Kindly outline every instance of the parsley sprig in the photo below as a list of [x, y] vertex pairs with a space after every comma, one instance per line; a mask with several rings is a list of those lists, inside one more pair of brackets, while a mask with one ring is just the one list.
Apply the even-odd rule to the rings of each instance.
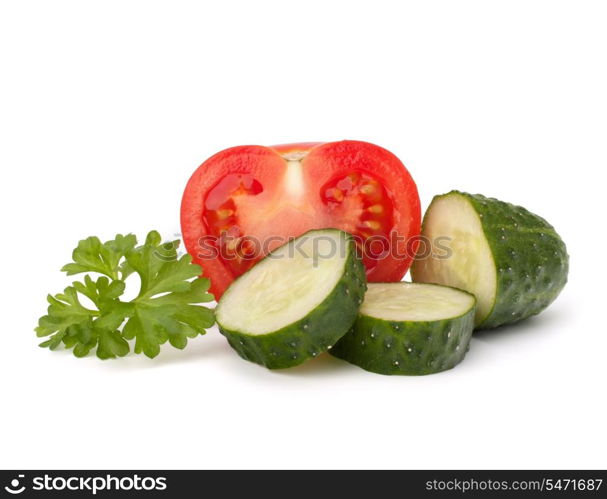
[[[197, 278], [202, 272], [201, 267], [192, 263], [189, 255], [177, 256], [178, 240], [162, 244], [159, 232], [151, 231], [147, 236], [144, 244], [138, 246], [134, 234], [118, 235], [112, 240], [103, 243], [96, 237], [90, 237], [79, 242], [72, 255], [74, 261], [61, 268], [69, 275], [86, 273], [82, 281], [75, 281], [61, 293], [48, 296], [48, 314], [40, 318], [36, 332], [39, 337], [50, 337], [39, 345], [54, 350], [62, 344], [78, 357], [86, 356], [94, 348], [99, 358], [105, 359], [125, 356], [131, 350], [129, 341], [134, 340], [134, 351], [152, 358], [158, 355], [161, 345], [168, 341], [175, 348], [183, 349], [187, 344], [187, 340], [203, 334], [214, 322], [214, 311], [197, 304], [213, 301], [213, 296], [207, 292], [210, 282], [205, 278]], [[133, 273], [139, 274], [141, 284], [138, 296], [129, 302], [120, 300], [126, 288], [125, 280]], [[81, 304], [81, 296], [87, 297], [94, 306]], [[96, 279], [89, 274], [97, 274]]]

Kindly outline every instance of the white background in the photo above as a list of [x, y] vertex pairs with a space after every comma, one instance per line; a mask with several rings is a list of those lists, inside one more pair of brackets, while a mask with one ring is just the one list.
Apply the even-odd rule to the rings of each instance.
[[[607, 5], [599, 1], [410, 2], [307, 1], [303, 2], [66, 2], [5, 1], [0, 8], [0, 208], [2, 212], [0, 366], [0, 467], [23, 468], [523, 468], [607, 468], [605, 384], [606, 378], [604, 185], [607, 162]], [[134, 357], [106, 362], [38, 348], [33, 328], [45, 309], [45, 294], [59, 291], [71, 281], [59, 272], [79, 238], [133, 231], [141, 236], [154, 227], [168, 237], [179, 231], [178, 211], [182, 190], [192, 171], [209, 155], [231, 145], [363, 139], [389, 148], [403, 160], [418, 183], [424, 209], [433, 195], [458, 187], [524, 205], [552, 222], [568, 244], [571, 260], [570, 284], [549, 310], [525, 323], [476, 336], [466, 360], [452, 371], [425, 377], [380, 377], [328, 357], [277, 373], [240, 360], [214, 328], [183, 351], [166, 348], [156, 360]]]

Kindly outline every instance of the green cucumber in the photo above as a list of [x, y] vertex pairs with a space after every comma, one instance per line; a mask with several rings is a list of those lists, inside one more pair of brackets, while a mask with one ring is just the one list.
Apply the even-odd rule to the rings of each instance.
[[331, 354], [371, 372], [389, 375], [421, 375], [435, 373], [449, 369], [461, 362], [467, 352], [473, 329], [476, 300], [473, 295], [457, 289], [431, 284], [419, 284], [403, 282], [390, 283], [370, 283], [357, 319], [350, 331], [335, 344]]
[[220, 331], [241, 357], [272, 369], [292, 367], [331, 348], [337, 340], [347, 332], [355, 320], [366, 289], [365, 268], [357, 255], [354, 239], [350, 234], [334, 229], [323, 229], [310, 231], [278, 248], [233, 282], [221, 298], [216, 309], [216, 319]]
[[[424, 217], [421, 234], [433, 246], [430, 256], [419, 254], [412, 268], [412, 277], [415, 282], [442, 284], [463, 289], [475, 295], [478, 302], [475, 323], [477, 328], [485, 329], [519, 321], [542, 311], [555, 300], [567, 282], [568, 268], [568, 256], [565, 244], [551, 225], [547, 221], [523, 208], [491, 198], [454, 191], [443, 195], [435, 196]], [[436, 251], [436, 245], [440, 245], [445, 251]]]

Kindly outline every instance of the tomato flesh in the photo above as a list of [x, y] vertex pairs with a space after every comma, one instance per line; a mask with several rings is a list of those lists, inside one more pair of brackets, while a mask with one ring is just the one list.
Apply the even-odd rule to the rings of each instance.
[[209, 234], [216, 237], [215, 247], [219, 250], [219, 256], [232, 273], [239, 275], [249, 269], [259, 258], [250, 240], [246, 239], [240, 227], [237, 203], [238, 198], [242, 196], [254, 196], [263, 191], [263, 186], [250, 174], [229, 174], [224, 177], [207, 194], [204, 203], [205, 208], [203, 213], [204, 221], [209, 230]]
[[[396, 157], [384, 149], [368, 143], [355, 141], [343, 141], [325, 144], [311, 143], [270, 147], [242, 146], [223, 151], [212, 157], [200, 166], [189, 181], [183, 196], [181, 215], [184, 241], [195, 262], [203, 266], [203, 274], [211, 279], [211, 290], [218, 299], [231, 281], [247, 270], [270, 251], [287, 240], [315, 228], [335, 227], [352, 233], [360, 247], [369, 281], [393, 281], [402, 279], [412, 261], [412, 250], [403, 254], [406, 242], [419, 234], [421, 214], [417, 189], [405, 167]], [[390, 251], [398, 246], [401, 251], [395, 257]], [[404, 238], [394, 243], [391, 239], [395, 234]]]
[[386, 249], [382, 243], [380, 251], [370, 243], [367, 248], [363, 247], [366, 240], [376, 241], [375, 246], [388, 239], [393, 225], [393, 204], [388, 193], [379, 180], [369, 173], [354, 171], [345, 176], [338, 176], [323, 186], [320, 191], [321, 197], [335, 220], [338, 227], [353, 234], [361, 250], [368, 278], [371, 278], [378, 263], [378, 259], [382, 257]]

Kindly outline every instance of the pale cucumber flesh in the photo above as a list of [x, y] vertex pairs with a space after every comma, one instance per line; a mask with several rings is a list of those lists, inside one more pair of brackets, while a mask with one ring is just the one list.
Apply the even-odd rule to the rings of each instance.
[[434, 321], [461, 316], [475, 306], [475, 298], [471, 295], [449, 287], [430, 284], [418, 284], [403, 282], [395, 283], [369, 283], [367, 292], [360, 310], [359, 314], [388, 321]]
[[216, 313], [218, 322], [228, 329], [240, 331], [253, 335], [260, 335], [273, 332], [304, 317], [322, 302], [335, 286], [342, 275], [348, 254], [346, 248], [348, 241], [344, 232], [329, 230], [317, 231], [296, 247], [290, 244], [278, 248], [236, 281], [222, 297]]
[[475, 321], [480, 324], [492, 309], [496, 295], [496, 269], [491, 250], [484, 233], [479, 215], [465, 198], [457, 196], [446, 196], [435, 200], [424, 218], [424, 236], [434, 244], [440, 242], [439, 238], [443, 239], [443, 244], [449, 253], [417, 259], [412, 273], [416, 282], [440, 284], [466, 290], [476, 296], [477, 302]]

